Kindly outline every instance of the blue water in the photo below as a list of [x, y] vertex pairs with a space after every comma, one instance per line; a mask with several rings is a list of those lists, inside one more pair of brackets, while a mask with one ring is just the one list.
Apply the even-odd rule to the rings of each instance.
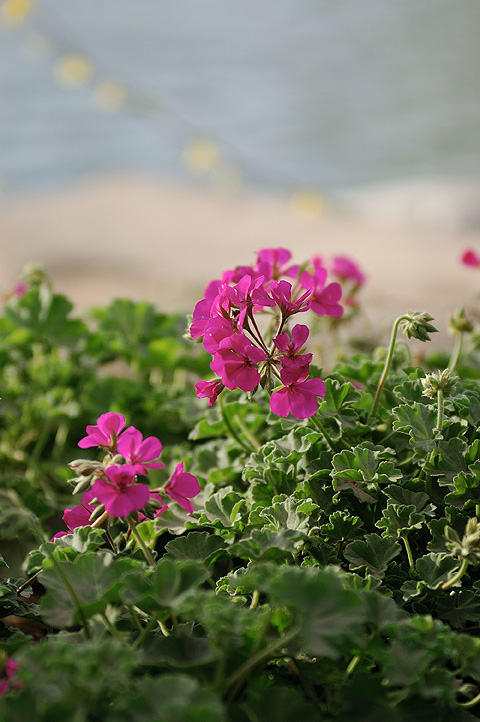
[[[247, 186], [275, 189], [316, 188], [322, 191], [356, 187], [383, 180], [415, 178], [480, 178], [480, 3], [470, 0], [136, 0], [38, 0], [36, 12], [22, 27], [14, 30], [0, 27], [0, 176], [8, 192], [53, 188], [104, 173], [132, 171], [150, 173], [180, 181], [192, 178], [182, 159], [182, 151], [193, 139], [208, 138], [217, 144], [224, 159], [242, 172]], [[131, 103], [121, 112], [106, 115], [95, 108], [90, 88], [66, 89], [54, 82], [53, 67], [62, 52], [85, 52], [94, 62], [98, 80], [122, 80], [133, 93]], [[46, 55], [31, 51], [39, 33], [52, 47]]]

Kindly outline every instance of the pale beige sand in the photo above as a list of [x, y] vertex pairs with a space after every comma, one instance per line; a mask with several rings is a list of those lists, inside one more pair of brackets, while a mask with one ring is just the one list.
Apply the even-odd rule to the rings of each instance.
[[[349, 255], [361, 265], [369, 279], [361, 296], [370, 322], [388, 327], [394, 318], [410, 308], [429, 311], [444, 336], [448, 314], [463, 304], [474, 308], [480, 285], [480, 272], [463, 267], [458, 259], [465, 246], [480, 248], [480, 231], [477, 224], [458, 224], [454, 213], [449, 216], [445, 195], [439, 194], [435, 216], [435, 198], [425, 196], [425, 206], [431, 210], [425, 219], [417, 213], [413, 218], [398, 201], [392, 214], [380, 197], [377, 214], [374, 204], [351, 203], [349, 212], [334, 205], [320, 217], [307, 218], [291, 206], [285, 198], [248, 195], [226, 197], [208, 190], [175, 186], [148, 177], [105, 177], [55, 193], [5, 200], [0, 208], [0, 291], [4, 296], [27, 262], [41, 263], [52, 279], [57, 290], [66, 293], [81, 310], [119, 296], [153, 301], [163, 310], [190, 310], [208, 281], [219, 276], [224, 269], [253, 262], [258, 248], [281, 246], [291, 249], [297, 262], [313, 255]], [[415, 196], [417, 210], [422, 207], [421, 188]]]

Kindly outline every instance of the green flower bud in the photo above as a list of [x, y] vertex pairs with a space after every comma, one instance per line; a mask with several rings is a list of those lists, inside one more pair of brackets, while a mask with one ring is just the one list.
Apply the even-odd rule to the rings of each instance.
[[458, 378], [459, 377], [451, 375], [451, 371], [447, 367], [444, 371], [427, 374], [421, 381], [423, 388], [423, 395], [433, 399], [437, 397], [439, 389], [443, 392], [444, 397], [451, 396], [454, 392]]
[[468, 521], [466, 525], [465, 533], [461, 540], [456, 533], [451, 527], [446, 526], [444, 533], [446, 540], [446, 547], [453, 555], [463, 560], [465, 559], [471, 564], [478, 564], [480, 561], [480, 525], [476, 517], [471, 517]]
[[414, 312], [409, 310], [406, 318], [400, 323], [404, 336], [409, 339], [415, 338], [423, 342], [431, 340], [430, 339], [429, 333], [437, 332], [439, 330], [429, 322], [434, 319], [427, 312]]
[[449, 317], [449, 332], [453, 334], [464, 333], [470, 333], [474, 330], [474, 325], [470, 318], [466, 314], [464, 307], [458, 310], [454, 314]]

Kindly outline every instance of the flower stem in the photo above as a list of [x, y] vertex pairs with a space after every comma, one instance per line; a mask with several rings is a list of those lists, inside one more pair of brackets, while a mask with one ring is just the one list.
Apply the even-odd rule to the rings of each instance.
[[233, 672], [227, 680], [227, 686], [230, 687], [245, 676], [254, 667], [262, 661], [270, 656], [278, 649], [284, 647], [297, 635], [298, 631], [297, 629], [293, 629], [286, 635], [280, 639], [275, 641], [268, 645], [248, 659], [239, 667]]
[[221, 394], [218, 398], [220, 408], [223, 420], [232, 439], [236, 441], [247, 453], [251, 453], [252, 449], [248, 447], [245, 443], [239, 436], [231, 423], [226, 412], [223, 400]]
[[136, 527], [135, 521], [133, 519], [131, 515], [128, 518], [130, 528], [136, 540], [143, 552], [149, 564], [153, 567], [155, 567], [155, 562], [149, 550], [145, 544], [138, 531]]
[[402, 315], [396, 319], [393, 325], [391, 337], [385, 364], [375, 396], [371, 411], [371, 415], [375, 415], [380, 398], [391, 364], [395, 347], [396, 337], [400, 323], [404, 320], [410, 320], [410, 316]]
[[462, 351], [464, 333], [460, 332], [457, 336], [455, 340], [455, 344], [449, 361], [448, 368], [451, 372], [453, 372], [457, 364]]
[[469, 563], [467, 559], [463, 559], [462, 564], [459, 570], [455, 576], [449, 581], [444, 583], [441, 588], [444, 589], [449, 589], [458, 581], [463, 577], [467, 569]]
[[408, 559], [410, 570], [410, 571], [414, 572], [415, 570], [414, 562], [412, 553], [410, 545], [408, 540], [408, 536], [407, 533], [401, 535], [401, 537], [404, 543]]

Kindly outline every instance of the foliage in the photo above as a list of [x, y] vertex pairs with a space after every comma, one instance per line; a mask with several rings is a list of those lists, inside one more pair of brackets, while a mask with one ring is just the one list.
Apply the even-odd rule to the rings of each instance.
[[[195, 381], [209, 370], [204, 355], [181, 339], [179, 318], [158, 314], [151, 306], [118, 300], [84, 320], [72, 318], [69, 300], [53, 293], [46, 279], [35, 271], [24, 296], [9, 299], [0, 320], [0, 355], [3, 367], [0, 412], [1, 493], [0, 524], [3, 539], [36, 539], [22, 571], [9, 578], [8, 546], [0, 560], [0, 632], [3, 652], [0, 658], [0, 719], [90, 722], [203, 722], [288, 722], [298, 716], [307, 721], [456, 720], [480, 719], [480, 530], [476, 522], [480, 514], [480, 376], [475, 355], [464, 354], [457, 370], [460, 377], [444, 396], [428, 375], [429, 365], [413, 368], [400, 353], [393, 354], [380, 398], [378, 390], [384, 362], [380, 355], [353, 354], [322, 375], [326, 388], [315, 418], [279, 418], [270, 413], [268, 390], [259, 389], [252, 400], [225, 389], [221, 407], [206, 408], [191, 392]], [[150, 472], [159, 488], [164, 484], [180, 454], [201, 485], [190, 515], [174, 502], [164, 513], [111, 518], [48, 541], [59, 528], [58, 512], [67, 502], [68, 460], [76, 458], [85, 426], [107, 411], [125, 415], [146, 433], [162, 437], [165, 468]], [[106, 462], [90, 450], [89, 465], [101, 475]], [[89, 476], [77, 463], [74, 486]]]

